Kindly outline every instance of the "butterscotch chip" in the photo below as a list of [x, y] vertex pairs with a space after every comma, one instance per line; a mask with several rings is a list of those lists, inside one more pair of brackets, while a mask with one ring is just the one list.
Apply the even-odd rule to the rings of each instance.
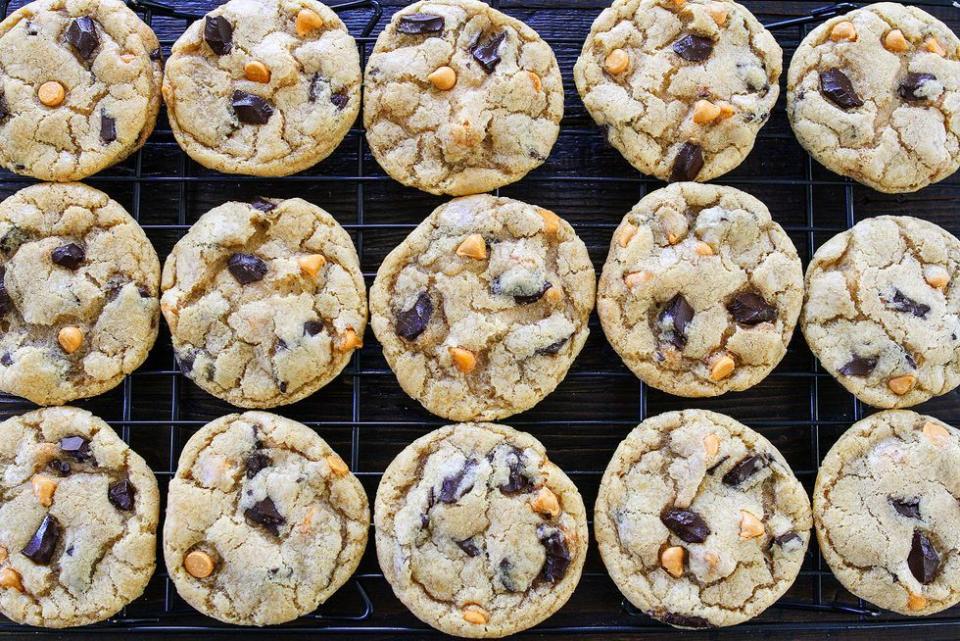
[[20, 573], [17, 570], [7, 567], [0, 570], [0, 587], [10, 589], [14, 589], [20, 592], [25, 592]]
[[928, 603], [927, 599], [920, 595], [912, 593], [908, 594], [907, 606], [910, 611], [917, 611], [922, 610], [927, 607]]
[[244, 74], [247, 79], [254, 82], [263, 83], [269, 83], [271, 76], [271, 72], [262, 62], [256, 61], [250, 61], [245, 64], [244, 69]]
[[678, 578], [682, 576], [684, 572], [684, 561], [686, 554], [684, 548], [677, 546], [666, 548], [661, 554], [660, 559], [662, 567], [673, 577]]
[[711, 433], [706, 436], [703, 441], [706, 454], [709, 459], [716, 456], [719, 451], [720, 442], [718, 436]]
[[728, 17], [728, 12], [726, 7], [723, 3], [717, 2], [710, 2], [706, 8], [707, 12], [718, 26], [722, 27], [726, 25]]
[[654, 276], [652, 272], [644, 270], [644, 271], [629, 273], [624, 278], [625, 283], [630, 289], [649, 282], [653, 280]]
[[709, 244], [702, 242], [697, 242], [695, 246], [695, 251], [698, 255], [703, 256], [711, 256], [715, 253], [713, 249]]
[[335, 476], [345, 476], [349, 471], [349, 469], [345, 462], [340, 457], [335, 454], [330, 454], [325, 459], [332, 472]]
[[215, 564], [213, 558], [205, 552], [198, 550], [193, 550], [187, 554], [184, 560], [184, 567], [191, 576], [201, 579], [206, 578], [212, 575], [215, 568]]
[[560, 218], [554, 212], [547, 210], [538, 208], [537, 212], [543, 221], [543, 229], [545, 233], [551, 236], [555, 236], [559, 233], [560, 225]]
[[694, 104], [693, 119], [696, 124], [708, 124], [718, 119], [721, 114], [721, 108], [707, 100], [699, 100]]
[[302, 273], [310, 277], [315, 277], [323, 266], [327, 263], [326, 258], [321, 254], [311, 254], [306, 256], [302, 256], [297, 259]]
[[538, 513], [543, 514], [551, 518], [555, 518], [560, 514], [561, 510], [557, 497], [549, 488], [543, 487], [536, 494], [531, 503], [531, 507]]
[[295, 20], [295, 27], [297, 34], [301, 37], [305, 37], [318, 30], [324, 26], [324, 20], [319, 14], [312, 10], [308, 9], [301, 9], [297, 14]]
[[926, 265], [923, 270], [924, 278], [930, 286], [939, 289], [944, 289], [950, 283], [950, 275], [946, 268], [940, 265]]
[[58, 485], [56, 480], [48, 476], [39, 474], [32, 477], [31, 482], [34, 493], [40, 504], [45, 507], [50, 507], [53, 502], [53, 497]]
[[883, 42], [885, 48], [896, 53], [901, 53], [907, 51], [909, 48], [909, 43], [904, 36], [903, 32], [899, 29], [894, 29], [885, 34]]
[[539, 75], [531, 71], [527, 72], [535, 91], [539, 93], [542, 89], [542, 81]]
[[78, 350], [81, 346], [83, 342], [83, 332], [79, 327], [69, 326], [60, 329], [58, 333], [58, 341], [65, 352], [71, 354]]
[[830, 32], [830, 37], [834, 42], [849, 41], [857, 41], [857, 32], [852, 22], [846, 21], [841, 21], [834, 25]]
[[946, 56], [946, 51], [937, 38], [933, 36], [929, 36], [924, 42], [924, 48], [928, 51], [942, 57]]
[[544, 294], [545, 299], [552, 304], [557, 304], [564, 300], [564, 293], [562, 288], [558, 286], [551, 286]]
[[481, 234], [471, 234], [459, 245], [456, 251], [457, 255], [484, 261], [487, 257], [487, 251], [486, 242]]
[[762, 521], [748, 511], [741, 510], [740, 515], [740, 527], [739, 534], [741, 538], [746, 539], [755, 538], [761, 536], [766, 532]]
[[0, 564], [3, 564], [7, 560], [9, 555], [7, 550], [4, 546], [0, 546]]
[[623, 226], [618, 238], [618, 243], [620, 247], [625, 247], [629, 244], [631, 240], [636, 234], [638, 230], [636, 226], [628, 224], [628, 225]]
[[41, 103], [49, 107], [56, 107], [62, 104], [65, 98], [66, 93], [63, 85], [56, 81], [49, 81], [42, 84], [38, 90], [38, 97]]
[[609, 74], [618, 75], [627, 70], [630, 64], [630, 59], [627, 53], [621, 49], [615, 49], [608, 54], [604, 63], [604, 67]]
[[734, 360], [731, 356], [724, 354], [715, 360], [710, 369], [710, 376], [711, 380], [718, 382], [730, 377], [735, 370], [736, 364]]
[[476, 368], [477, 362], [476, 357], [471, 351], [457, 347], [450, 347], [449, 352], [454, 364], [458, 370], [466, 374], [470, 373]]
[[889, 379], [887, 383], [891, 391], [898, 395], [902, 396], [913, 390], [917, 382], [917, 378], [913, 375], [908, 374]]
[[949, 438], [950, 432], [940, 424], [930, 421], [924, 423], [922, 429], [922, 433], [929, 438], [940, 443], [944, 443]]
[[435, 88], [442, 91], [450, 90], [456, 85], [457, 77], [455, 70], [448, 66], [441, 66], [428, 75], [428, 79]]
[[467, 605], [463, 611], [463, 619], [469, 623], [480, 625], [485, 624], [489, 621], [490, 616], [487, 610], [477, 605]]

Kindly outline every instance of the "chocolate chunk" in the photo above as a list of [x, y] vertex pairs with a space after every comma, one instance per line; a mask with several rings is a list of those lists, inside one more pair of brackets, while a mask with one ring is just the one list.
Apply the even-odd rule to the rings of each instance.
[[695, 180], [703, 167], [704, 163], [702, 148], [697, 144], [690, 142], [685, 142], [676, 155], [672, 168], [670, 182], [691, 181]]
[[66, 461], [59, 459], [53, 459], [48, 463], [48, 467], [60, 477], [64, 477], [69, 476], [72, 470], [70, 464]]
[[0, 358], [0, 364], [7, 367], [11, 366], [13, 363], [13, 358], [9, 352], [4, 352]]
[[411, 35], [438, 34], [443, 32], [444, 26], [444, 21], [443, 17], [437, 15], [425, 13], [415, 13], [402, 16], [398, 22], [398, 31], [404, 34]]
[[0, 251], [6, 253], [10, 253], [18, 249], [21, 245], [29, 240], [29, 234], [18, 227], [11, 227], [0, 240]]
[[887, 306], [895, 311], [905, 313], [909, 313], [918, 318], [925, 318], [931, 309], [928, 305], [917, 302], [903, 294], [899, 289], [895, 289], [894, 295], [892, 299], [886, 302]]
[[101, 113], [101, 121], [100, 138], [105, 143], [109, 143], [115, 141], [117, 137], [116, 128], [116, 122], [114, 118], [106, 114], [103, 110]]
[[233, 92], [232, 103], [233, 108], [238, 118], [241, 122], [246, 124], [261, 125], [268, 122], [273, 113], [273, 109], [267, 101], [259, 96], [238, 90]]
[[76, 270], [85, 259], [85, 251], [78, 245], [74, 243], [69, 243], [55, 248], [51, 253], [51, 259], [53, 263], [71, 270]]
[[279, 536], [279, 529], [286, 521], [284, 517], [279, 513], [272, 499], [268, 497], [253, 505], [244, 512], [246, 519], [262, 526], [276, 536]]
[[5, 315], [13, 309], [14, 305], [3, 280], [4, 272], [3, 268], [0, 266], [0, 316]]
[[931, 541], [920, 530], [915, 530], [913, 535], [912, 546], [907, 560], [910, 571], [919, 582], [926, 585], [933, 581], [940, 563], [940, 558]]
[[889, 502], [899, 514], [908, 518], [916, 519], [920, 519], [921, 517], [919, 506], [920, 502], [919, 498], [905, 499], [899, 499], [892, 497], [888, 497]]
[[247, 459], [245, 465], [247, 479], [253, 479], [260, 471], [272, 465], [272, 460], [269, 455], [261, 451], [254, 451]]
[[499, 53], [499, 49], [506, 37], [506, 32], [504, 31], [492, 37], [486, 41], [479, 41], [474, 46], [471, 51], [473, 57], [488, 74], [493, 72], [501, 60]]
[[687, 543], [703, 543], [711, 531], [700, 515], [692, 511], [681, 509], [672, 509], [661, 514], [661, 521], [671, 532]]
[[5, 96], [1, 91], [0, 93], [0, 120], [4, 119], [10, 114], [8, 105], [7, 104]]
[[789, 531], [775, 537], [771, 541], [771, 545], [783, 546], [793, 541], [800, 541], [802, 540], [799, 534], [794, 531]]
[[267, 272], [267, 265], [260, 259], [254, 255], [242, 253], [233, 253], [228, 260], [228, 268], [230, 272], [239, 283], [244, 285], [259, 281], [263, 279]]
[[774, 322], [777, 318], [777, 308], [767, 303], [760, 295], [750, 292], [743, 292], [736, 295], [727, 305], [727, 309], [733, 317], [736, 322], [745, 325], [751, 326], [766, 322]]
[[276, 208], [276, 204], [264, 198], [258, 197], [250, 203], [251, 207], [265, 213], [271, 211]]
[[677, 614], [677, 613], [666, 612], [662, 614], [653, 614], [654, 617], [667, 624], [684, 628], [699, 629], [709, 628], [714, 627], [705, 619], [700, 617]]
[[540, 348], [535, 351], [535, 354], [540, 355], [550, 355], [557, 354], [568, 341], [570, 337], [565, 337], [544, 347]]
[[185, 376], [189, 376], [193, 368], [194, 360], [195, 360], [193, 356], [189, 354], [182, 354], [184, 355], [177, 354], [176, 357], [177, 364], [180, 370]]
[[856, 92], [849, 78], [844, 72], [839, 69], [833, 68], [824, 71], [820, 73], [820, 84], [821, 92], [830, 100], [843, 109], [847, 109], [859, 107], [864, 104]]
[[330, 100], [333, 105], [337, 107], [337, 109], [342, 111], [347, 105], [349, 102], [349, 96], [344, 92], [340, 92], [331, 94]]
[[219, 16], [208, 16], [205, 18], [204, 33], [204, 39], [213, 51], [219, 55], [223, 55], [229, 53], [232, 48], [232, 38], [233, 28], [231, 24], [225, 17]]
[[44, 518], [28, 543], [21, 551], [23, 555], [40, 565], [47, 565], [51, 562], [57, 544], [60, 538], [62, 529], [58, 521], [48, 513]]
[[320, 88], [320, 84], [327, 82], [317, 73], [312, 77], [308, 92], [308, 101], [312, 103], [315, 102], [319, 94]]
[[917, 93], [926, 82], [938, 80], [933, 74], [925, 73], [919, 73], [909, 72], [901, 83], [898, 89], [898, 93], [902, 99], [915, 102], [927, 100], [927, 97]]
[[59, 447], [62, 452], [70, 456], [79, 462], [84, 462], [92, 458], [93, 455], [90, 448], [90, 444], [88, 440], [80, 436], [63, 437], [59, 443]]
[[286, 393], [288, 388], [288, 383], [285, 381], [281, 381], [278, 386], [280, 392], [282, 393]]
[[456, 541], [456, 543], [460, 549], [470, 557], [475, 557], [479, 556], [481, 552], [479, 548], [474, 544], [472, 539], [468, 539], [461, 541]]
[[421, 292], [413, 306], [407, 310], [397, 313], [395, 320], [396, 332], [400, 337], [410, 341], [414, 340], [424, 332], [428, 325], [433, 313], [433, 305], [429, 295], [425, 292]]
[[685, 347], [687, 340], [686, 334], [688, 326], [694, 315], [694, 310], [681, 294], [676, 294], [665, 306], [658, 316], [658, 324], [661, 329], [666, 329], [667, 340], [676, 347], [681, 350]]
[[676, 54], [685, 60], [692, 62], [702, 62], [708, 59], [712, 52], [714, 45], [712, 39], [691, 34], [685, 36], [674, 43], [673, 49]]
[[742, 459], [731, 468], [723, 477], [722, 482], [726, 485], [735, 487], [741, 484], [756, 473], [768, 465], [769, 459], [763, 455], [751, 455]]
[[562, 579], [571, 561], [571, 554], [563, 533], [559, 530], [547, 527], [541, 524], [538, 528], [537, 535], [546, 552], [546, 557], [540, 573], [540, 578], [550, 583], [555, 583]]
[[442, 480], [439, 498], [440, 502], [447, 504], [455, 503], [464, 495], [472, 489], [474, 481], [470, 473], [478, 464], [476, 460], [468, 459], [464, 464], [462, 468], [452, 476], [447, 477]]
[[719, 467], [729, 459], [729, 455], [724, 455], [715, 463], [707, 469], [707, 473], [712, 475]]
[[323, 325], [320, 321], [312, 320], [304, 323], [304, 330], [305, 334], [310, 336], [314, 336], [320, 333], [323, 329]]
[[525, 457], [522, 451], [511, 446], [511, 451], [506, 454], [505, 458], [509, 471], [507, 483], [502, 484], [499, 488], [502, 493], [506, 495], [513, 495], [530, 492], [534, 489], [534, 485], [531, 479], [524, 474], [525, 461]]
[[149, 58], [154, 61], [162, 61], [163, 57], [162, 48], [158, 47], [154, 49], [149, 53]]
[[515, 302], [519, 305], [526, 305], [538, 302], [553, 285], [549, 282], [545, 282], [539, 291], [530, 295], [514, 295], [513, 297]]
[[122, 511], [132, 511], [135, 503], [134, 499], [136, 492], [134, 486], [130, 483], [129, 479], [123, 479], [108, 486], [108, 501]]
[[73, 19], [65, 31], [65, 39], [67, 43], [73, 46], [81, 58], [88, 60], [99, 45], [100, 41], [96, 29], [95, 23], [89, 16], [83, 16]]
[[866, 377], [873, 371], [878, 363], [878, 359], [871, 357], [862, 357], [854, 354], [853, 358], [839, 369], [839, 373], [845, 376], [849, 376]]

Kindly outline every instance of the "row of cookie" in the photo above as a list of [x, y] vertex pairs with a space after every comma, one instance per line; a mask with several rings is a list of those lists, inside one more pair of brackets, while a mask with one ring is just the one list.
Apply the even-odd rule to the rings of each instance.
[[[643, 422], [619, 445], [601, 481], [595, 508], [595, 533], [603, 560], [618, 589], [642, 612], [679, 628], [730, 626], [758, 616], [788, 590], [802, 569], [813, 520], [824, 556], [844, 587], [877, 605], [908, 615], [931, 615], [960, 601], [960, 572], [951, 558], [958, 545], [960, 433], [938, 420], [906, 411], [881, 412], [853, 426], [828, 453], [816, 481], [813, 506], [781, 453], [762, 436], [727, 416], [700, 410], [666, 413]], [[577, 488], [532, 436], [498, 424], [459, 424], [441, 428], [414, 441], [393, 460], [380, 481], [374, 513], [378, 562], [398, 598], [421, 620], [445, 632], [465, 637], [500, 637], [534, 626], [562, 608], [578, 584], [588, 548], [586, 510]], [[251, 412], [222, 417], [202, 428], [187, 441], [170, 484], [162, 546], [168, 573], [182, 598], [199, 611], [230, 624], [276, 625], [312, 612], [351, 577], [366, 547], [370, 520], [366, 493], [340, 457], [310, 428], [271, 413]], [[0, 423], [4, 437], [0, 452], [0, 612], [18, 622], [49, 627], [80, 626], [109, 618], [142, 593], [154, 571], [159, 508], [157, 482], [147, 465], [101, 420], [79, 408], [59, 407], [32, 412]]]
[[[760, 201], [734, 188], [679, 182], [649, 194], [634, 207], [615, 231], [598, 289], [587, 249], [569, 224], [551, 212], [515, 200], [484, 195], [456, 199], [439, 207], [385, 258], [371, 289], [372, 326], [403, 389], [433, 413], [457, 421], [501, 419], [533, 407], [558, 385], [585, 344], [595, 297], [607, 339], [631, 370], [650, 385], [679, 396], [702, 397], [744, 390], [763, 380], [784, 357], [799, 316], [808, 343], [825, 368], [861, 400], [878, 407], [908, 407], [954, 389], [960, 381], [960, 295], [953, 285], [960, 269], [960, 241], [932, 223], [906, 217], [869, 218], [823, 244], [807, 270], [806, 287], [796, 247]], [[25, 188], [0, 204], [1, 307], [6, 330], [0, 340], [0, 389], [47, 406], [106, 392], [143, 363], [158, 334], [158, 308], [166, 317], [181, 370], [204, 390], [239, 407], [266, 408], [292, 403], [312, 394], [338, 376], [362, 342], [367, 320], [367, 295], [357, 255], [348, 233], [325, 211], [300, 199], [225, 203], [202, 216], [176, 245], [162, 268], [146, 235], [121, 206], [97, 190], [78, 184], [43, 184]]]
[[[0, 163], [9, 169], [45, 180], [80, 180], [138, 150], [154, 128], [162, 93], [176, 141], [198, 163], [218, 171], [266, 176], [287, 175], [313, 166], [337, 148], [360, 112], [362, 75], [356, 44], [337, 15], [315, 0], [232, 0], [191, 25], [177, 41], [163, 71], [155, 34], [118, 0], [37, 0], [11, 14], [0, 26]], [[463, 195], [489, 191], [518, 180], [546, 160], [558, 136], [565, 95], [554, 51], [530, 27], [476, 0], [424, 0], [398, 11], [376, 42], [365, 73], [364, 123], [371, 152], [386, 172], [399, 182], [436, 194]], [[591, 116], [609, 132], [609, 140], [638, 170], [665, 180], [709, 180], [734, 169], [749, 154], [778, 97], [783, 54], [775, 39], [746, 8], [729, 0], [616, 0], [594, 23], [573, 73]], [[960, 41], [944, 24], [917, 8], [884, 2], [832, 19], [811, 32], [799, 47], [789, 70], [787, 110], [799, 140], [824, 166], [882, 191], [908, 193], [951, 175], [960, 165], [955, 103], [960, 85]], [[28, 51], [31, 65], [15, 63]]]

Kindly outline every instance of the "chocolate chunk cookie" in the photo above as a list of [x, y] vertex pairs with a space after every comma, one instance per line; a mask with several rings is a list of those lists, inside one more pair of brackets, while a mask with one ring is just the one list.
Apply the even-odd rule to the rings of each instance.
[[612, 578], [629, 601], [649, 615], [678, 628], [700, 628], [736, 625], [760, 614], [788, 590], [799, 573], [810, 537], [811, 517], [809, 498], [778, 450], [761, 435], [727, 416], [703, 410], [664, 413], [643, 422], [620, 444], [603, 477], [595, 509], [595, 531], [602, 558]]
[[366, 545], [370, 518], [365, 491], [343, 461], [310, 427], [264, 411], [224, 416], [206, 425], [189, 439], [181, 455], [176, 475], [171, 481], [163, 536], [166, 567], [181, 597], [204, 614], [228, 623], [259, 626], [283, 623], [312, 612], [348, 580], [357, 567]]
[[36, 0], [13, 12], [0, 24], [0, 165], [12, 171], [44, 180], [61, 181], [80, 180], [122, 160], [141, 147], [154, 128], [160, 104], [161, 66], [157, 36], [124, 3], [117, 0]]
[[367, 138], [374, 156], [386, 172], [398, 182], [435, 194], [464, 195], [486, 192], [518, 180], [545, 161], [558, 136], [564, 98], [561, 75], [553, 51], [532, 28], [476, 0], [435, 0], [418, 2], [398, 11], [378, 39], [366, 68], [364, 118]]
[[818, 249], [806, 272], [806, 299], [800, 324], [810, 347], [826, 370], [865, 403], [883, 408], [908, 407], [953, 390], [960, 382], [960, 292], [952, 286], [960, 271], [960, 241], [938, 226], [915, 218], [882, 216], [861, 221], [855, 227], [832, 238]]
[[159, 258], [141, 228], [121, 206], [101, 191], [78, 184], [43, 184], [27, 187], [0, 203], [0, 329], [0, 389], [42, 405], [54, 405], [100, 394], [113, 388], [144, 362], [157, 336], [159, 321]]
[[357, 45], [336, 13], [316, 0], [230, 0], [190, 26], [175, 43], [165, 69], [163, 91], [173, 132], [180, 146], [199, 164], [221, 172], [263, 176], [284, 176], [306, 169], [327, 157], [341, 142], [359, 113], [361, 74]]
[[891, 193], [913, 192], [954, 173], [960, 166], [960, 112], [955, 108], [960, 98], [960, 41], [945, 24], [918, 8], [883, 1], [832, 19], [813, 30], [799, 46], [788, 72], [787, 112], [797, 138], [812, 156], [830, 170], [852, 178], [879, 191]]
[[703, 397], [747, 389], [764, 379], [785, 355], [801, 308], [803, 292], [802, 266], [793, 243], [759, 200], [734, 188], [681, 182], [649, 194], [634, 207], [615, 232], [599, 284], [598, 311], [606, 337], [630, 369], [647, 384], [678, 396]]
[[814, 491], [814, 519], [821, 552], [839, 581], [852, 593], [876, 605], [906, 615], [918, 616], [936, 613], [960, 602], [960, 573], [955, 556], [960, 540], [956, 524], [960, 519], [960, 480], [957, 473], [960, 462], [960, 432], [934, 418], [903, 410], [879, 412], [853, 425], [829, 451], [820, 468]]
[[557, 387], [588, 337], [588, 319], [595, 301], [595, 275], [585, 246], [569, 224], [551, 212], [514, 200], [483, 195], [456, 199], [438, 208], [389, 255], [381, 266], [371, 290], [372, 327], [402, 388], [432, 413], [452, 420], [499, 419], [531, 408]]
[[301, 199], [260, 199], [252, 203], [229, 202], [206, 212], [176, 245], [163, 266], [161, 307], [170, 330], [181, 370], [206, 391], [238, 407], [265, 408], [289, 404], [309, 396], [335, 378], [347, 364], [353, 351], [361, 346], [367, 318], [366, 292], [357, 255], [349, 234], [324, 210]]
[[0, 422], [0, 557], [0, 613], [18, 623], [58, 629], [107, 620], [142, 594], [155, 569], [156, 532], [159, 518], [159, 493], [156, 479], [142, 458], [130, 449], [105, 422], [86, 411], [66, 406], [35, 411]]
[[774, 38], [744, 6], [727, 0], [617, 0], [595, 20], [573, 74], [580, 94], [594, 121], [607, 129], [609, 141], [641, 172], [669, 181], [707, 181], [736, 168], [751, 151], [760, 128], [766, 123], [778, 97], [783, 53]]
[[565, 604], [579, 581], [587, 550], [588, 533], [584, 504], [576, 487], [556, 465], [549, 461], [542, 445], [528, 434], [494, 423], [449, 425], [417, 439], [397, 456], [387, 469], [380, 484], [375, 503], [376, 543], [380, 565], [396, 596], [422, 621], [445, 633], [472, 638], [499, 638], [527, 629], [550, 617]]

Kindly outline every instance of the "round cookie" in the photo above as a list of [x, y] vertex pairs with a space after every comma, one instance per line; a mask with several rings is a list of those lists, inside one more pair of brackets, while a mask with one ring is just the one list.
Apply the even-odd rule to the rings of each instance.
[[159, 109], [162, 72], [159, 41], [153, 31], [119, 0], [36, 0], [11, 13], [0, 25], [0, 165], [11, 171], [43, 180], [66, 181], [82, 179], [120, 161], [141, 147], [153, 130]]
[[511, 199], [483, 195], [456, 199], [438, 208], [386, 257], [371, 289], [371, 323], [388, 362], [404, 391], [433, 413], [451, 420], [495, 420], [529, 409], [555, 389], [586, 342], [589, 333], [588, 320], [595, 298], [595, 274], [585, 246], [568, 223], [546, 210]]
[[932, 223], [909, 217], [883, 216], [867, 219], [827, 241], [817, 251], [807, 269], [805, 303], [800, 324], [809, 346], [826, 370], [863, 402], [881, 408], [908, 407], [953, 390], [960, 382], [960, 291], [951, 284], [960, 276], [960, 240]]
[[960, 432], [938, 420], [909, 411], [898, 410], [879, 412], [853, 425], [835, 444], [824, 459], [816, 481], [813, 500], [814, 520], [821, 552], [838, 580], [852, 593], [876, 605], [905, 615], [918, 616], [936, 613], [960, 602], [960, 563], [955, 552], [960, 544], [960, 506], [955, 498], [960, 494]]
[[960, 166], [960, 111], [956, 106], [960, 98], [960, 41], [945, 24], [918, 8], [883, 1], [828, 20], [809, 33], [797, 49], [788, 72], [787, 111], [797, 139], [816, 160], [832, 171], [852, 178], [876, 190], [889, 193], [913, 192], [953, 174]]
[[688, 182], [671, 185], [645, 196], [624, 219], [615, 232], [598, 290], [598, 311], [605, 334], [626, 365], [647, 384], [680, 397], [706, 397], [749, 388], [764, 379], [785, 355], [801, 308], [803, 292], [802, 266], [794, 245], [779, 224], [773, 221], [764, 203], [734, 188]]
[[266, 408], [293, 403], [310, 395], [334, 379], [348, 363], [354, 350], [361, 347], [367, 318], [366, 292], [357, 254], [349, 234], [324, 210], [301, 199], [260, 199], [252, 203], [227, 202], [203, 215], [176, 245], [163, 266], [161, 306], [182, 371], [204, 390], [234, 405], [246, 408]]
[[76, 183], [72, 184], [41, 184], [27, 187], [0, 203], [0, 348], [0, 388], [6, 393], [21, 396], [41, 405], [54, 405], [100, 394], [115, 387], [144, 362], [158, 335], [160, 261], [145, 233], [123, 207], [98, 190]]
[[546, 160], [557, 138], [564, 105], [562, 79], [554, 53], [533, 29], [477, 0], [432, 0], [417, 2], [398, 11], [378, 38], [365, 72], [364, 120], [368, 145], [379, 164], [396, 181], [431, 193], [459, 196], [489, 191], [517, 181]]
[[142, 458], [132, 451], [104, 421], [84, 410], [66, 406], [36, 410], [0, 423], [0, 549], [0, 613], [18, 623], [57, 629], [105, 621], [142, 594], [156, 567], [156, 533], [159, 517], [159, 492], [156, 479]]
[[809, 541], [812, 522], [809, 499], [780, 452], [764, 437], [726, 415], [700, 410], [664, 413], [643, 422], [619, 445], [603, 477], [595, 507], [595, 533], [604, 564], [619, 589], [638, 609], [659, 620], [682, 629], [736, 625], [760, 614], [788, 590], [799, 573]]
[[588, 545], [588, 530], [583, 500], [571, 480], [548, 459], [542, 444], [530, 435], [499, 424], [460, 424], [447, 426], [419, 438], [401, 452], [388, 467], [379, 485], [375, 505], [376, 545], [380, 565], [396, 596], [421, 620], [444, 633], [473, 638], [500, 638], [529, 628], [550, 617], [566, 603], [580, 579]]
[[327, 157], [340, 144], [359, 114], [361, 71], [356, 43], [337, 14], [316, 0], [230, 0], [191, 25], [175, 43], [165, 67], [163, 91], [172, 130], [179, 144], [190, 157], [207, 168], [226, 173], [266, 176], [285, 176], [308, 168]]
[[743, 5], [726, 0], [617, 0], [596, 19], [574, 69], [574, 78], [585, 105], [597, 124], [607, 128], [609, 142], [639, 171], [668, 181], [708, 181], [737, 167], [752, 150], [757, 134], [768, 119], [779, 96], [779, 79], [782, 69], [782, 50], [774, 38]]
[[180, 457], [176, 475], [170, 483], [163, 541], [165, 564], [180, 596], [202, 613], [228, 623], [261, 626], [283, 623], [312, 612], [346, 582], [355, 571], [366, 546], [370, 521], [369, 506], [362, 486], [340, 457], [311, 428], [291, 420], [262, 411], [224, 416], [206, 425], [189, 439]]

